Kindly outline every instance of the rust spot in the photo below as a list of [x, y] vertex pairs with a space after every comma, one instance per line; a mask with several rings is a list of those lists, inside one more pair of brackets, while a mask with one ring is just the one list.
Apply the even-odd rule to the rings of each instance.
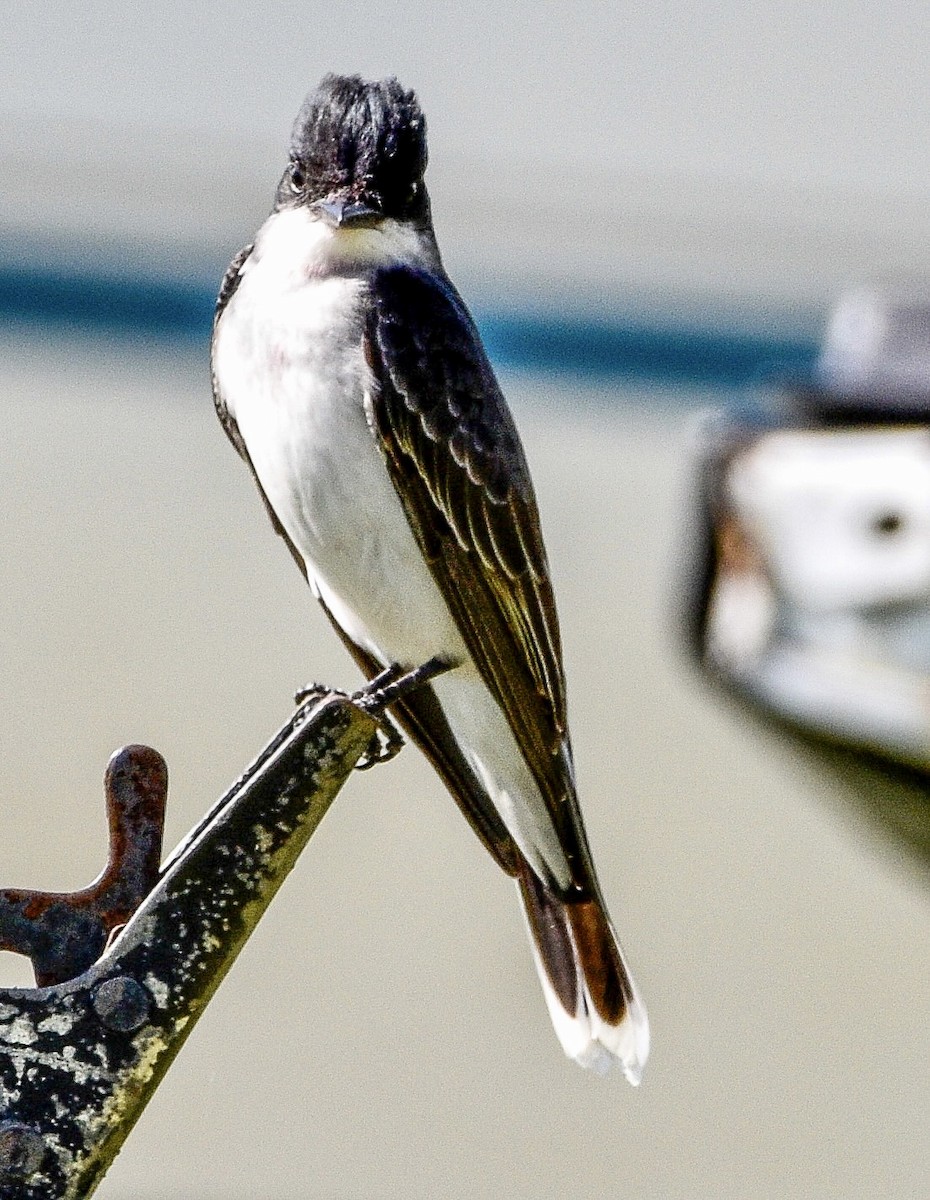
[[26, 918], [32, 921], [40, 919], [47, 910], [51, 901], [51, 895], [47, 893], [31, 892], [20, 893], [24, 898], [23, 913]]

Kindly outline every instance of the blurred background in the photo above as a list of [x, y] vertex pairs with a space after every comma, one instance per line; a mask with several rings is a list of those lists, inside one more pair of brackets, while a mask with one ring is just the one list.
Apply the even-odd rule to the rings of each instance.
[[[654, 1051], [641, 1089], [584, 1074], [564, 1059], [548, 1022], [515, 898], [416, 751], [350, 782], [174, 1066], [98, 1193], [112, 1200], [258, 1197], [859, 1197], [923, 1195], [930, 1166], [929, 872], [863, 820], [847, 786], [721, 701], [688, 665], [674, 619], [688, 548], [696, 413], [736, 403], [766, 373], [809, 370], [836, 291], [862, 279], [912, 287], [930, 275], [929, 9], [915, 2], [859, 3], [574, 4], [560, 11], [523, 4], [241, 4], [4, 4], [0, 79], [0, 486], [5, 517], [0, 526], [0, 882], [68, 890], [90, 881], [104, 860], [103, 765], [118, 744], [145, 740], [166, 755], [173, 780], [166, 843], [173, 845], [288, 714], [292, 690], [311, 679], [352, 687], [357, 677], [292, 565], [212, 412], [206, 355], [211, 306], [223, 268], [264, 219], [282, 167], [290, 124], [306, 90], [330, 69], [396, 75], [418, 90], [430, 124], [433, 213], [448, 269], [477, 314], [521, 427], [535, 478], [561, 611], [581, 793], [602, 881], [653, 1020]], [[1, 983], [29, 982], [28, 965], [3, 955]]]

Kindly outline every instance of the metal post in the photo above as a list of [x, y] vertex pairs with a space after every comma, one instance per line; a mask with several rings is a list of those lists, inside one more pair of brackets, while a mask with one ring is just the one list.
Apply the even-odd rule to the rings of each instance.
[[[0, 989], [0, 1200], [75, 1200], [92, 1194], [203, 1010], [360, 757], [370, 748], [377, 729], [376, 717], [342, 695], [328, 693], [301, 710], [169, 860], [156, 886], [94, 965], [72, 980], [39, 989]], [[161, 760], [145, 747], [122, 751], [142, 791], [156, 787]]]

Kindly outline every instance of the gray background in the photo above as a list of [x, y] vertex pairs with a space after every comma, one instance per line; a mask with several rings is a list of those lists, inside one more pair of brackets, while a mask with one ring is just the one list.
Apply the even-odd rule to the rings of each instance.
[[287, 132], [305, 90], [329, 69], [396, 75], [420, 92], [432, 133], [434, 206], [450, 268], [471, 290], [514, 291], [543, 305], [578, 304], [669, 308], [723, 306], [730, 320], [762, 305], [766, 320], [815, 319], [838, 285], [870, 275], [922, 275], [930, 265], [924, 213], [930, 175], [926, 58], [930, 39], [930, 8], [916, 0], [881, 5], [845, 2], [546, 5], [478, 0], [468, 4], [266, 3], [188, 4], [182, 1], [27, 5], [4, 0], [0, 77], [0, 118], [4, 126], [0, 223], [37, 232], [90, 237], [95, 257], [108, 249], [124, 267], [152, 253], [162, 267], [181, 269], [192, 255], [222, 264], [269, 206]]
[[[843, 787], [729, 709], [688, 669], [674, 635], [673, 606], [683, 566], [694, 409], [722, 400], [711, 392], [513, 374], [504, 378], [533, 465], [561, 610], [581, 789], [600, 874], [653, 1019], [654, 1053], [641, 1089], [587, 1075], [563, 1059], [545, 1014], [515, 898], [416, 752], [350, 782], [125, 1147], [98, 1195], [123, 1200], [253, 1197], [858, 1197], [924, 1195], [928, 1170], [928, 877], [861, 822]], [[4, 4], [0, 72], [2, 254], [9, 262], [98, 264], [125, 276], [217, 272], [267, 211], [290, 121], [306, 87], [329, 68], [396, 74], [419, 89], [431, 124], [433, 207], [449, 267], [468, 295], [506, 306], [766, 329], [817, 329], [837, 286], [864, 278], [914, 279], [927, 269], [927, 8], [916, 4], [746, 5], [395, 5]], [[173, 772], [168, 841], [173, 845], [287, 713], [289, 692], [310, 678], [349, 686], [356, 678], [268, 523], [211, 411], [204, 351], [134, 339], [90, 338], [9, 323], [0, 341], [0, 552], [4, 583], [0, 596], [0, 880], [8, 884], [78, 887], [99, 871], [104, 842], [100, 779], [108, 752], [133, 739], [158, 746]], [[4, 955], [5, 982], [29, 977]]]

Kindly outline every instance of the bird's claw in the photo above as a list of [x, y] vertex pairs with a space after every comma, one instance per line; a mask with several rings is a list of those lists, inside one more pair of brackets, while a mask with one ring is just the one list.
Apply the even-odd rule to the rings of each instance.
[[382, 714], [378, 719], [378, 726], [369, 746], [356, 765], [356, 770], [366, 770], [378, 764], [388, 762], [398, 754], [404, 745], [404, 738], [394, 721], [386, 714]]
[[[326, 695], [330, 694], [335, 690], [327, 686], [313, 682], [305, 685], [297, 690], [294, 695], [294, 702], [297, 707], [301, 707], [314, 700], [319, 699]], [[339, 694], [345, 694], [348, 698], [348, 693], [336, 693]]]
[[378, 721], [378, 729], [366, 753], [357, 765], [357, 769], [367, 769], [376, 764], [388, 761], [398, 753], [404, 744], [403, 736], [386, 711], [389, 704], [402, 697], [409, 691], [428, 682], [449, 669], [450, 665], [437, 657], [412, 670], [406, 671], [398, 664], [393, 664], [385, 669], [352, 697], [353, 702]]
[[[377, 721], [377, 728], [368, 747], [356, 765], [356, 769], [365, 770], [394, 758], [404, 746], [404, 738], [394, 721], [385, 713], [372, 711], [370, 715]], [[372, 683], [365, 689], [352, 693], [317, 683], [310, 683], [298, 689], [294, 695], [295, 706], [302, 708], [328, 695], [342, 696], [368, 710], [363, 700], [371, 694]], [[399, 669], [383, 672], [383, 681], [395, 678], [401, 673]], [[374, 683], [383, 682], [380, 675]]]
[[365, 687], [351, 694], [338, 691], [317, 683], [308, 684], [295, 692], [295, 704], [299, 707], [333, 693], [344, 696], [377, 721], [377, 728], [368, 747], [357, 764], [357, 769], [365, 770], [394, 758], [404, 746], [404, 738], [396, 724], [386, 711], [387, 706], [411, 690], [428, 682], [450, 668], [452, 664], [435, 657], [413, 670], [405, 671], [398, 663], [389, 666], [367, 683]]
[[352, 697], [353, 701], [371, 715], [378, 717], [383, 715], [388, 706], [414, 689], [423, 685], [452, 668], [454, 664], [437, 656], [411, 670], [406, 670], [398, 664], [394, 664], [383, 671]]

